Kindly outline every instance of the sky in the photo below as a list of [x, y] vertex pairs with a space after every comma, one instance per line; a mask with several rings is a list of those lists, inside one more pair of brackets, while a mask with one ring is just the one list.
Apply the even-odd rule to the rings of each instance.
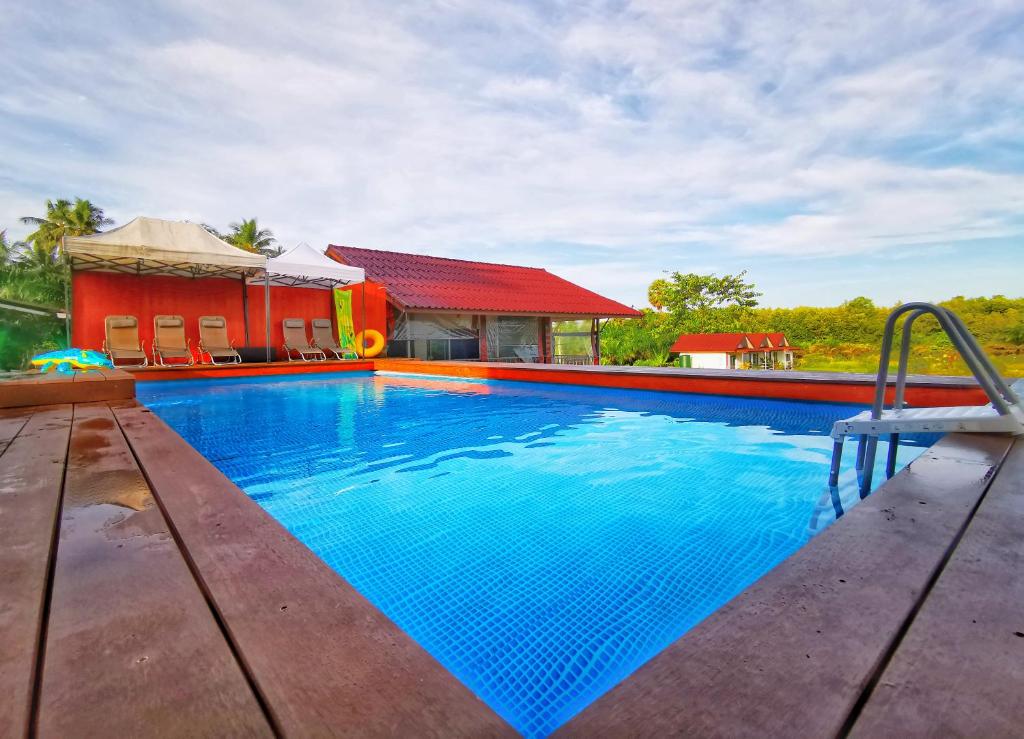
[[334, 243], [543, 267], [603, 294], [642, 308], [648, 284], [666, 272], [735, 273], [745, 269], [771, 306], [830, 305], [864, 294], [880, 303], [968, 295], [1024, 295], [1024, 4], [1017, 0], [925, 0], [542, 2], [459, 0], [400, 2], [181, 0], [96, 3], [0, 0], [4, 40], [0, 63], [0, 226], [16, 239], [27, 232], [18, 217], [42, 214], [46, 198], [86, 196], [121, 224], [140, 214], [217, 225], [255, 216], [286, 245]]

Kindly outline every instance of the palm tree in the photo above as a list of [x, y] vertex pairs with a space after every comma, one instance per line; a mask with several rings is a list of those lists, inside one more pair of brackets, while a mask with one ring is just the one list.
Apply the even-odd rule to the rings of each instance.
[[[231, 233], [220, 236], [227, 242], [243, 250], [272, 257], [280, 255], [282, 248], [272, 246], [276, 240], [270, 230], [259, 228], [256, 217], [236, 223], [229, 224]], [[215, 230], [207, 227], [211, 232], [216, 234]]]
[[64, 236], [81, 236], [97, 233], [102, 227], [113, 224], [113, 220], [106, 217], [103, 210], [87, 200], [76, 197], [74, 203], [62, 198], [56, 201], [46, 200], [46, 216], [42, 218], [31, 216], [21, 218], [22, 223], [36, 226], [36, 230], [25, 238], [25, 242], [31, 244], [35, 259], [43, 260], [47, 254], [53, 260], [57, 249], [61, 243]]

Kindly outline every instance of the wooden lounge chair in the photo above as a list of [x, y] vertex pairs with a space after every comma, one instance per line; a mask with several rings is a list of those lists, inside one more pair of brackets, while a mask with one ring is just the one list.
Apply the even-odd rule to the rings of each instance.
[[112, 315], [105, 318], [105, 339], [103, 345], [103, 351], [108, 355], [113, 365], [118, 366], [119, 360], [129, 360], [129, 366], [148, 366], [148, 358], [144, 351], [139, 338], [138, 321], [136, 317], [128, 315]]
[[200, 361], [204, 353], [209, 356], [210, 363], [216, 365], [241, 363], [241, 356], [234, 348], [228, 337], [226, 327], [226, 319], [222, 316], [200, 316], [199, 321], [199, 331], [200, 339], [199, 343]]
[[293, 353], [297, 354], [302, 361], [326, 361], [326, 354], [319, 348], [312, 344], [307, 337], [304, 319], [296, 318], [287, 318], [282, 321], [284, 340], [283, 347], [288, 361], [293, 361]]
[[335, 337], [330, 319], [313, 319], [311, 323], [313, 336], [312, 344], [327, 353], [332, 353], [338, 359], [348, 359], [357, 358], [358, 355], [351, 349], [345, 349], [341, 347]]
[[154, 319], [154, 335], [153, 350], [155, 362], [163, 366], [168, 366], [168, 360], [185, 360], [189, 367], [195, 363], [188, 341], [185, 336], [183, 316], [178, 315], [156, 315]]

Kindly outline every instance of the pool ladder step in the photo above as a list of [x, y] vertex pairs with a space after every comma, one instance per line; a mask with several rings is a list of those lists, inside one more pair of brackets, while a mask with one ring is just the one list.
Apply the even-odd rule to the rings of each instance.
[[[849, 436], [859, 436], [856, 467], [860, 480], [860, 498], [866, 497], [871, 491], [872, 475], [878, 439], [882, 434], [890, 437], [886, 468], [887, 478], [894, 474], [900, 433], [930, 433], [967, 432], [1024, 434], [1024, 413], [1017, 391], [1020, 381], [1012, 387], [1005, 382], [960, 318], [947, 309], [928, 303], [915, 302], [903, 305], [893, 311], [888, 318], [884, 330], [872, 409], [835, 423], [831, 435], [834, 441], [829, 483], [831, 487], [837, 486], [844, 441]], [[934, 316], [990, 400], [989, 405], [929, 408], [906, 408], [904, 400], [912, 327], [917, 318], [926, 314]], [[889, 381], [888, 371], [896, 325], [905, 315], [892, 408], [885, 408], [885, 396]]]

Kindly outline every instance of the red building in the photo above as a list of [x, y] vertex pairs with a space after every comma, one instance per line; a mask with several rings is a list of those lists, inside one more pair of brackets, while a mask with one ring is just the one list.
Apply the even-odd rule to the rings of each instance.
[[331, 245], [326, 253], [341, 263], [365, 269], [367, 288], [353, 286], [356, 301], [371, 300], [371, 291], [376, 284], [378, 299], [386, 301], [388, 356], [427, 359], [478, 359], [486, 361], [577, 363], [596, 363], [600, 355], [599, 321], [611, 317], [640, 317], [640, 312], [540, 269]]
[[725, 369], [750, 368], [759, 369], [792, 369], [794, 348], [783, 333], [712, 333], [708, 334], [682, 334], [670, 348], [670, 357], [676, 360], [682, 367]]

